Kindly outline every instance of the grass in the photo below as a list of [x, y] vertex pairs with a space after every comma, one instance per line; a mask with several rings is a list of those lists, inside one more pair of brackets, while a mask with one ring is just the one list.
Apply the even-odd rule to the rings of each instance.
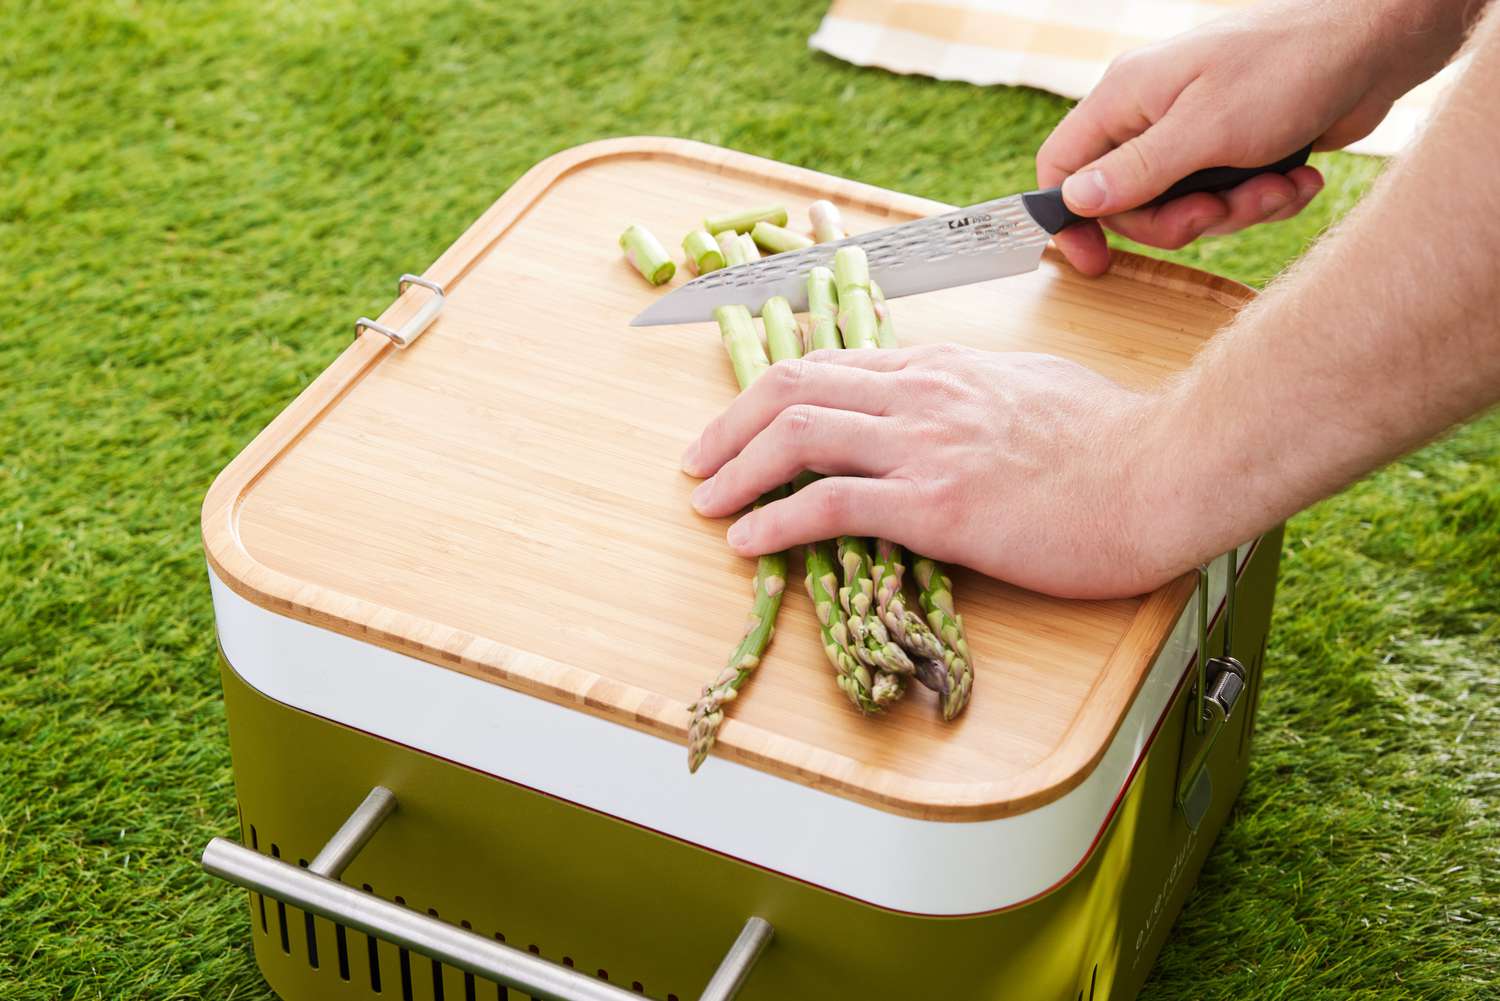
[[[0, 995], [8, 999], [268, 998], [249, 953], [242, 897], [199, 874], [193, 859], [208, 837], [234, 830], [232, 784], [214, 668], [211, 613], [197, 534], [198, 504], [214, 473], [347, 343], [352, 317], [379, 314], [399, 272], [420, 269], [531, 164], [555, 150], [610, 134], [653, 133], [693, 137], [960, 204], [1030, 184], [1032, 153], [1066, 105], [1045, 94], [910, 80], [845, 66], [806, 51], [819, 6], [780, 0], [741, 5], [353, 0], [144, 4], [127, 0], [13, 1], [0, 8], [0, 266], [7, 288], [0, 310]], [[1493, 998], [1500, 987], [1500, 614], [1500, 420], [1487, 418], [1293, 520], [1250, 782], [1144, 995], [1148, 998]], [[1373, 160], [1326, 157], [1331, 188], [1303, 218], [1176, 255], [1243, 280], [1265, 282], [1360, 195], [1379, 167]]]

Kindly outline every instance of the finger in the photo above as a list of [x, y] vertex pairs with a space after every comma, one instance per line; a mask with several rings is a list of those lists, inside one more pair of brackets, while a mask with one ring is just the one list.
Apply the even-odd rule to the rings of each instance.
[[1292, 218], [1306, 208], [1324, 187], [1324, 178], [1316, 168], [1304, 166], [1300, 167], [1288, 174], [1297, 186], [1297, 195], [1294, 201], [1285, 208], [1271, 216], [1267, 221], [1274, 222]]
[[1210, 164], [1214, 152], [1192, 123], [1197, 116], [1177, 104], [1160, 120], [1132, 138], [1071, 174], [1062, 183], [1062, 192], [1068, 207], [1080, 215], [1095, 217], [1118, 214], [1144, 205], [1179, 180]]
[[1235, 187], [1221, 196], [1229, 208], [1228, 216], [1204, 232], [1211, 235], [1222, 235], [1235, 232], [1265, 221], [1296, 201], [1298, 190], [1295, 182], [1284, 175], [1270, 173], [1257, 176]]
[[682, 457], [682, 469], [691, 475], [704, 476], [713, 474], [790, 405], [804, 404], [880, 415], [891, 396], [891, 389], [877, 373], [857, 367], [815, 363], [805, 360], [779, 361], [736, 398], [728, 408], [710, 423]]
[[853, 412], [798, 404], [784, 410], [736, 456], [725, 463], [714, 476], [702, 482], [693, 492], [692, 505], [705, 517], [722, 517], [740, 510], [767, 491], [789, 482], [805, 470], [822, 474], [881, 476], [894, 467], [889, 457], [895, 453], [889, 441], [892, 420]]
[[897, 534], [906, 535], [903, 515], [919, 509], [912, 497], [912, 487], [909, 481], [894, 479], [873, 479], [853, 477], [830, 477], [815, 482], [784, 499], [747, 513], [728, 530], [728, 543], [740, 555], [755, 556], [846, 534], [851, 535], [890, 537]]
[[1105, 154], [1116, 145], [1108, 130], [1104, 126], [1107, 102], [1102, 97], [1102, 88], [1098, 88], [1068, 112], [1038, 149], [1036, 164], [1038, 186], [1045, 188], [1060, 185], [1066, 177]]
[[1177, 249], [1193, 241], [1207, 229], [1222, 221], [1229, 213], [1228, 205], [1218, 196], [1205, 193], [1195, 193], [1159, 206], [1139, 209], [1106, 218], [1103, 224], [1122, 235], [1141, 243], [1166, 249]]
[[912, 359], [914, 348], [878, 349], [822, 349], [808, 353], [803, 358], [810, 363], [860, 368], [868, 371], [888, 373], [903, 370]]
[[1111, 260], [1109, 247], [1102, 228], [1098, 222], [1090, 220], [1067, 228], [1054, 235], [1053, 242], [1077, 271], [1089, 277], [1095, 277], [1107, 271]]

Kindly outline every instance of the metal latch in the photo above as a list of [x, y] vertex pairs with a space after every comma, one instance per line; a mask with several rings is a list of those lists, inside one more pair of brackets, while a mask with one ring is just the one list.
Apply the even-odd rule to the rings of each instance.
[[431, 324], [442, 310], [445, 300], [445, 290], [437, 283], [413, 274], [404, 274], [398, 281], [398, 297], [405, 292], [408, 285], [417, 285], [430, 290], [433, 294], [423, 306], [405, 323], [398, 329], [393, 329], [367, 317], [360, 317], [356, 322], [356, 338], [365, 329], [375, 330], [389, 338], [397, 348], [406, 348], [416, 340]]
[[1182, 760], [1185, 764], [1179, 771], [1176, 801], [1190, 829], [1198, 829], [1212, 802], [1212, 781], [1207, 761], [1217, 739], [1226, 727], [1247, 685], [1247, 674], [1242, 664], [1231, 655], [1237, 584], [1238, 548], [1226, 554], [1227, 565], [1223, 649], [1222, 656], [1209, 658], [1207, 654], [1209, 619], [1210, 576], [1208, 565], [1200, 566], [1197, 596], [1198, 625], [1197, 632], [1196, 677], [1188, 711], [1192, 725], [1184, 735]]

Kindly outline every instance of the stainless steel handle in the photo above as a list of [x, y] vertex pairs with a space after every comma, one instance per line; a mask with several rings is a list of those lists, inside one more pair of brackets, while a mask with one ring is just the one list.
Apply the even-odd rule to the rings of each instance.
[[[222, 838], [213, 838], [203, 852], [202, 867], [213, 875], [362, 932], [389, 941], [468, 972], [550, 1001], [640, 1001], [641, 995], [347, 886], [336, 878], [397, 806], [392, 791], [377, 785], [305, 870]], [[749, 918], [700, 996], [700, 1001], [728, 1001], [735, 997], [773, 934], [772, 926], [760, 917]]]
[[445, 300], [445, 291], [441, 285], [413, 274], [404, 274], [398, 281], [398, 296], [403, 293], [408, 285], [417, 285], [430, 290], [433, 294], [423, 306], [405, 323], [398, 329], [393, 329], [367, 317], [360, 317], [356, 322], [356, 337], [366, 328], [374, 330], [385, 335], [399, 348], [405, 349], [418, 338], [431, 324], [442, 310]]

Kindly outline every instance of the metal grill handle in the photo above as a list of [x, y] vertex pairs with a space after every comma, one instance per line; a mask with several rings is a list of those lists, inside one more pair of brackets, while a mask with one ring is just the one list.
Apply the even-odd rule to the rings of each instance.
[[[493, 981], [551, 1001], [640, 1001], [640, 995], [345, 885], [336, 878], [397, 806], [392, 791], [376, 786], [306, 870], [221, 838], [212, 838], [202, 854], [204, 870], [227, 881]], [[774, 933], [771, 925], [760, 917], [749, 918], [700, 997], [700, 1001], [732, 1001]]]

